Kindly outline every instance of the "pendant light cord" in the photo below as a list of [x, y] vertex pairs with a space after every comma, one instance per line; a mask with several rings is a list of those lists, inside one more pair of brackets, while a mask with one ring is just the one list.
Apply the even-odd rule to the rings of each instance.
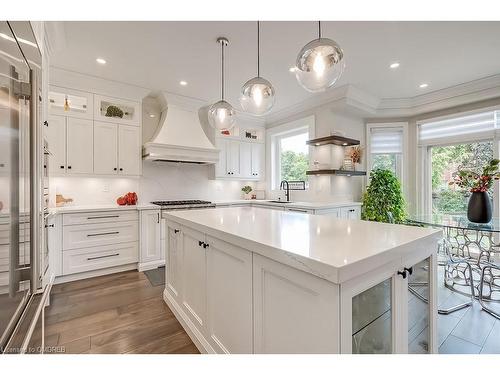
[[321, 21], [318, 21], [318, 39], [321, 39]]
[[260, 77], [260, 21], [257, 21], [257, 77]]
[[224, 87], [225, 83], [224, 78], [224, 42], [222, 42], [221, 45], [221, 84], [221, 97], [223, 101], [224, 99]]

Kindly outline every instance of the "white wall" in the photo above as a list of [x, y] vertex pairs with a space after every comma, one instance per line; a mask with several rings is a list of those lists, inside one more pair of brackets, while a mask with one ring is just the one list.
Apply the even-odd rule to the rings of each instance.
[[[306, 191], [291, 191], [291, 199], [295, 201], [299, 200], [314, 201], [343, 201], [347, 200], [360, 201], [365, 183], [365, 177], [355, 176], [351, 177], [343, 176], [309, 176], [309, 182], [310, 188]], [[360, 140], [361, 146], [365, 147], [365, 124], [363, 118], [345, 113], [332, 109], [330, 105], [324, 105], [313, 110], [305, 112], [282, 121], [267, 125], [269, 130], [283, 124], [313, 115], [315, 118], [315, 134], [310, 136], [316, 138], [331, 135], [333, 131], [341, 132], [344, 136]], [[311, 153], [310, 161], [317, 160], [321, 163], [327, 163], [336, 168], [341, 167], [344, 156], [344, 151], [343, 147], [327, 145], [329, 146], [310, 147]], [[268, 187], [268, 194], [273, 197], [283, 193], [270, 190], [270, 184]], [[363, 164], [355, 166], [360, 170], [365, 170], [365, 155], [363, 155]], [[265, 175], [270, 175], [269, 169]]]

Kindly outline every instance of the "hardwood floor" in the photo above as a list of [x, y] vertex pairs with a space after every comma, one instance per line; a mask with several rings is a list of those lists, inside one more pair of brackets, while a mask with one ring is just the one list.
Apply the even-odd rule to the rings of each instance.
[[162, 299], [163, 285], [153, 286], [142, 272], [129, 271], [120, 273], [57, 285], [52, 288], [50, 305], [46, 310], [46, 346], [55, 346], [66, 353], [179, 353], [193, 354], [199, 352], [173, 314]]

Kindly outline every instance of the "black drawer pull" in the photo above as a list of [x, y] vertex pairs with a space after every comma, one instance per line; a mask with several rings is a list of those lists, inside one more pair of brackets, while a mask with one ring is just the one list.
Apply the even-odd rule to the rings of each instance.
[[174, 229], [174, 234], [178, 233], [180, 230], [176, 229]]
[[106, 235], [119, 234], [119, 231], [115, 231], [117, 232], [112, 232], [100, 233], [92, 234], [88, 234], [87, 237], [91, 237], [98, 236]]
[[404, 270], [410, 275], [412, 275], [413, 271], [413, 267], [407, 268], [405, 266]]
[[106, 255], [94, 257], [87, 258], [88, 261], [98, 259], [106, 258], [110, 257], [119, 256], [119, 253], [115, 253], [115, 254]]
[[199, 246], [203, 246], [204, 244], [204, 242], [203, 241], [199, 241], [198, 245], [199, 243]]
[[55, 226], [55, 224], [49, 224], [47, 225], [46, 223], [45, 228], [54, 228]]
[[306, 210], [296, 209], [290, 208], [287, 210], [291, 211], [305, 213], [309, 212]]
[[101, 216], [91, 217], [87, 217], [88, 220], [94, 219], [111, 218], [119, 218], [119, 215], [109, 215], [107, 216]]
[[209, 247], [209, 244], [207, 243], [203, 243], [203, 248], [207, 249], [205, 248]]
[[404, 271], [398, 271], [397, 274], [402, 276], [403, 279], [406, 279], [407, 275], [407, 274], [406, 270], [402, 270]]

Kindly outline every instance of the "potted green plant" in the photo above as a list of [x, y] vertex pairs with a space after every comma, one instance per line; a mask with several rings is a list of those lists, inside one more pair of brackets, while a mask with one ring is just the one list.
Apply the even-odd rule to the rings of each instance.
[[500, 160], [498, 159], [492, 159], [483, 169], [481, 173], [479, 173], [469, 170], [460, 170], [454, 174], [453, 179], [450, 183], [450, 186], [454, 184], [461, 188], [462, 190], [471, 192], [468, 204], [467, 216], [469, 221], [477, 223], [487, 223], [491, 221], [492, 215], [492, 210], [491, 201], [487, 191], [492, 187], [494, 180], [500, 178], [499, 166]]
[[252, 191], [252, 187], [248, 185], [246, 185], [241, 189], [244, 194], [244, 198], [247, 199], [251, 199], [251, 194], [250, 194]]
[[396, 176], [391, 171], [383, 169], [374, 169], [370, 175], [370, 182], [363, 197], [362, 214], [362, 219], [364, 220], [393, 223], [403, 223], [406, 218], [406, 204], [402, 192], [400, 183]]

